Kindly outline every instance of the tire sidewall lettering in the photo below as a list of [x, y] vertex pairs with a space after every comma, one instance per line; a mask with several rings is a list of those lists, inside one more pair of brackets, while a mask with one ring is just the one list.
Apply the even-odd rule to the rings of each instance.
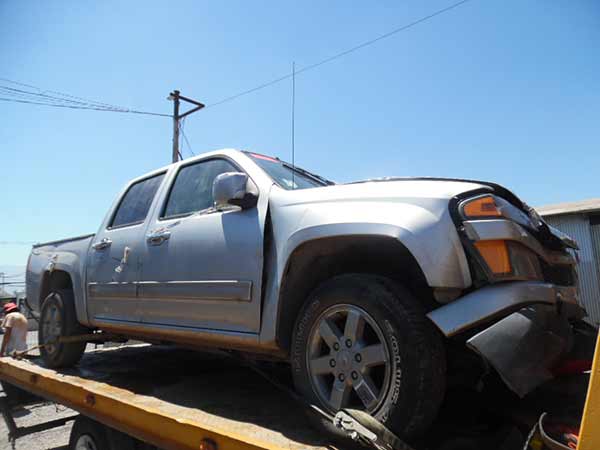
[[303, 361], [303, 350], [304, 343], [307, 337], [308, 328], [314, 314], [321, 307], [321, 302], [316, 298], [309, 306], [303, 314], [301, 319], [297, 325], [295, 337], [293, 341], [292, 358], [292, 366], [294, 371], [298, 372], [302, 371]]
[[390, 402], [392, 405], [396, 405], [400, 397], [400, 393], [402, 382], [402, 359], [399, 340], [394, 327], [390, 321], [386, 320], [384, 324], [389, 334], [389, 341], [391, 349], [391, 355], [394, 363], [390, 388], [391, 390]]

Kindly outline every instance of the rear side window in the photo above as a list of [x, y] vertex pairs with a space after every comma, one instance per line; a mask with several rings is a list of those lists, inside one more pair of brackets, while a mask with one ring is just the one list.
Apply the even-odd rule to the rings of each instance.
[[214, 203], [212, 191], [214, 179], [220, 174], [227, 172], [235, 172], [239, 171], [233, 164], [223, 159], [212, 159], [184, 167], [179, 171], [173, 185], [162, 217], [167, 218], [177, 216], [185, 215], [210, 208]]
[[144, 221], [151, 205], [154, 197], [164, 177], [164, 173], [159, 175], [143, 180], [134, 184], [127, 190], [118, 207], [110, 225], [111, 228], [118, 227], [140, 223]]

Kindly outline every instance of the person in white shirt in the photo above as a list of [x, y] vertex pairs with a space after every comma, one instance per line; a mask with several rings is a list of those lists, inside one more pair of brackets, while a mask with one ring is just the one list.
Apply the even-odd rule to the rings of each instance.
[[27, 350], [27, 344], [26, 340], [28, 329], [28, 319], [20, 312], [19, 308], [16, 304], [11, 302], [4, 305], [3, 309], [5, 316], [2, 322], [1, 326], [4, 330], [4, 334], [0, 350], [0, 356], [11, 355], [14, 351], [19, 352]]

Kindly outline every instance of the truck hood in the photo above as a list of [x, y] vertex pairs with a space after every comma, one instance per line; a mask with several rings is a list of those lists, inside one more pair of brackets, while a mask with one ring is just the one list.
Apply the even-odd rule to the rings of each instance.
[[555, 250], [570, 248], [576, 249], [577, 245], [572, 239], [550, 226], [530, 207], [509, 190], [502, 186], [495, 183], [477, 180], [429, 177], [386, 177], [333, 185], [316, 188], [288, 191], [281, 189], [271, 197], [275, 204], [282, 207], [341, 202], [354, 204], [357, 208], [361, 209], [361, 203], [370, 202], [397, 202], [411, 204], [421, 207], [439, 217], [447, 209], [447, 205], [451, 199], [469, 192], [490, 192], [503, 198], [539, 221], [541, 227], [534, 233], [536, 237]]
[[495, 193], [509, 201], [519, 208], [525, 209], [529, 208], [520, 199], [509, 190], [498, 184], [486, 181], [467, 179], [435, 177], [383, 177], [381, 178], [377, 178], [357, 181], [346, 184], [357, 184], [377, 182], [404, 181], [423, 181], [436, 182], [469, 184], [476, 185], [475, 189], [486, 187], [493, 191]]
[[276, 202], [282, 206], [340, 201], [353, 202], [376, 201], [405, 201], [409, 203], [416, 203], [427, 202], [428, 199], [437, 201], [444, 200], [446, 204], [452, 198], [465, 192], [477, 190], [486, 190], [493, 191], [493, 187], [473, 181], [461, 180], [422, 178], [387, 178], [383, 179], [368, 180], [315, 188], [294, 190], [290, 191], [278, 189], [275, 195]]

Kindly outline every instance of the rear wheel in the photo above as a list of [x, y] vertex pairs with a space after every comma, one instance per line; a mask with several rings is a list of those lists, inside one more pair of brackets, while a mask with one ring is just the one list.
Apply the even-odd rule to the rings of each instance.
[[84, 334], [88, 330], [77, 322], [73, 294], [71, 290], [57, 290], [50, 293], [43, 302], [40, 315], [40, 321], [38, 333], [38, 341], [41, 346], [40, 351], [46, 365], [51, 368], [68, 367], [77, 364], [84, 352], [87, 342], [65, 343], [58, 343], [60, 337]]
[[150, 450], [151, 448], [129, 436], [84, 416], [80, 416], [76, 419], [71, 432], [69, 443], [69, 450], [139, 450], [146, 449]]
[[[300, 314], [296, 323], [291, 354], [294, 381], [297, 388], [310, 401], [331, 413], [348, 408], [365, 411], [403, 438], [414, 436], [426, 430], [436, 416], [445, 392], [445, 355], [441, 338], [426, 317], [419, 303], [408, 291], [386, 279], [370, 275], [351, 274], [336, 277], [324, 283], [312, 294]], [[331, 424], [323, 423], [332, 430]]]
[[69, 450], [110, 450], [106, 427], [92, 420], [82, 416], [79, 416], [76, 420], [71, 431], [69, 446]]

